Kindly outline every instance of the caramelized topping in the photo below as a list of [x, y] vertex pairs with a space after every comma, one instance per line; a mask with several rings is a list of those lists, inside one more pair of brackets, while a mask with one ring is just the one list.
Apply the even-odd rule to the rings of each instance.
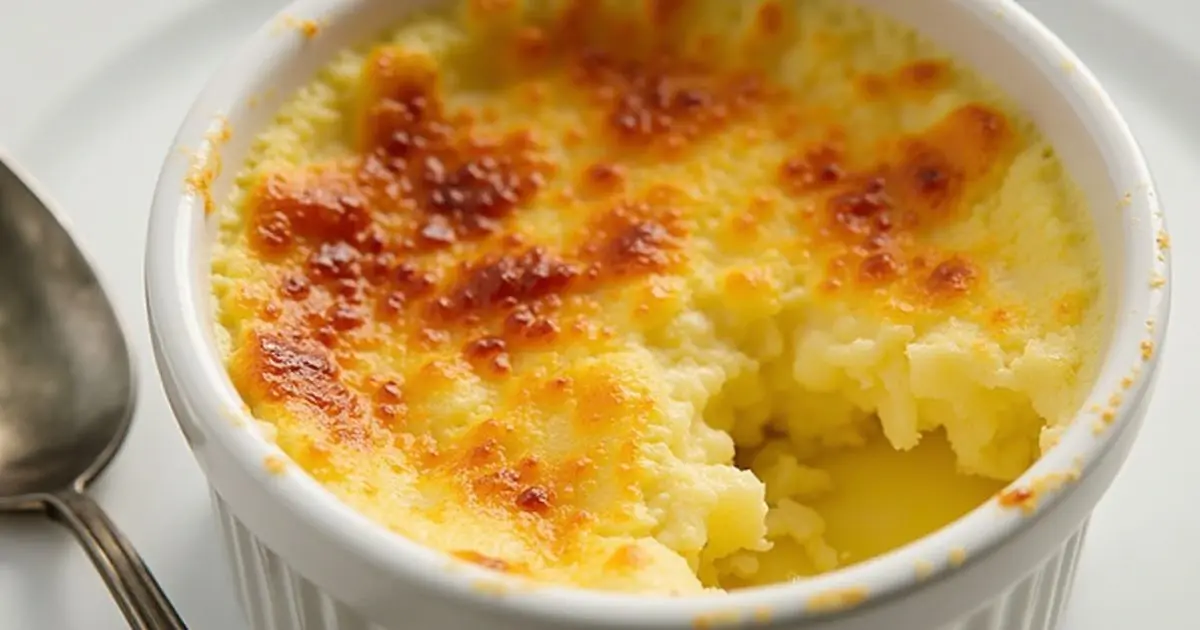
[[327, 241], [352, 240], [368, 223], [366, 200], [350, 175], [336, 170], [316, 169], [309, 172], [270, 175], [258, 191], [253, 220], [253, 243], [266, 253], [278, 253], [287, 249], [298, 240], [323, 242]]
[[[353, 157], [269, 173], [251, 191], [246, 237], [273, 273], [277, 299], [256, 305], [270, 331], [252, 333], [235, 356], [235, 384], [260, 399], [311, 411], [333, 442], [367, 449], [378, 436], [401, 449], [419, 469], [465, 493], [471, 508], [515, 515], [539, 537], [587, 521], [587, 513], [571, 504], [578, 483], [597, 474], [582, 452], [551, 457], [510, 436], [509, 418], [456, 426], [454, 441], [425, 426], [425, 404], [467, 379], [522, 384], [534, 350], [603, 330], [604, 321], [592, 321], [607, 286], [678, 270], [690, 254], [720, 238], [713, 225], [736, 224], [746, 252], [764, 242], [776, 220], [808, 221], [806, 240], [784, 255], [812, 254], [826, 270], [825, 284], [890, 294], [893, 286], [939, 300], [964, 296], [980, 284], [981, 270], [964, 255], [925, 247], [922, 235], [955, 218], [1007, 152], [1013, 135], [1002, 115], [981, 104], [961, 106], [927, 129], [880, 149], [872, 164], [854, 164], [845, 136], [835, 134], [798, 150], [778, 165], [777, 190], [767, 186], [734, 199], [743, 204], [711, 221], [703, 204], [725, 202], [695, 195], [691, 182], [654, 183], [636, 169], [665, 156], [673, 158], [723, 132], [769, 134], [785, 122], [794, 129], [780, 137], [803, 138], [813, 123], [781, 100], [756, 72], [720, 68], [682, 58], [665, 44], [642, 56], [600, 53], [571, 29], [592, 30], [602, 2], [576, 0], [553, 31], [526, 25], [509, 33], [526, 70], [556, 63], [564, 74], [530, 74], [528, 107], [552, 105], [560, 87], [585, 106], [558, 151], [574, 152], [559, 182], [551, 154], [528, 130], [501, 128], [503, 107], [450, 112], [432, 59], [387, 45], [372, 52], [365, 67]], [[592, 432], [615, 430], [647, 407], [624, 383], [551, 374], [538, 375], [539, 404], [570, 403], [572, 421]], [[919, 61], [887, 74], [861, 78], [881, 94], [931, 92], [952, 79], [950, 67], [941, 61]], [[439, 359], [422, 363], [402, 377], [357, 379], [387, 343], [395, 356], [437, 350]], [[674, 29], [686, 2], [649, 0], [639, 17], [665, 30]], [[754, 33], [770, 37], [789, 27], [780, 2], [764, 2], [754, 17]], [[463, 550], [457, 556], [496, 570], [513, 571], [512, 563]], [[546, 211], [559, 212], [570, 233], [540, 234]], [[509, 12], [512, 0], [475, 0], [477, 13]], [[636, 564], [637, 548], [629, 547], [627, 564]], [[753, 276], [738, 279], [753, 290]]]
[[859, 279], [866, 284], [879, 284], [888, 282], [899, 276], [902, 271], [902, 263], [898, 262], [893, 255], [887, 252], [877, 252], [869, 255], [860, 262], [859, 269]]
[[970, 262], [958, 257], [953, 257], [937, 265], [926, 279], [926, 287], [929, 293], [935, 295], [953, 295], [965, 293], [969, 290], [976, 277], [977, 272]]
[[832, 146], [822, 145], [799, 156], [787, 159], [782, 166], [781, 176], [785, 187], [792, 192], [803, 193], [819, 190], [833, 185], [840, 181], [845, 174], [840, 164], [840, 152]]
[[652, 190], [643, 198], [619, 203], [610, 211], [601, 215], [587, 230], [590, 237], [582, 252], [582, 258], [591, 262], [588, 273], [590, 278], [595, 279], [606, 273], [617, 276], [662, 271], [678, 259], [678, 252], [684, 236], [680, 206], [675, 201], [676, 193], [673, 189], [660, 187]]
[[[514, 132], [496, 140], [474, 133], [468, 117], [447, 115], [439, 96], [437, 75], [430, 59], [387, 47], [376, 50], [366, 65], [368, 92], [362, 119], [361, 153], [355, 158], [271, 174], [253, 191], [250, 241], [263, 255], [304, 261], [299, 270], [282, 275], [280, 295], [301, 305], [289, 321], [329, 348], [348, 332], [364, 330], [373, 310], [383, 321], [401, 315], [437, 288], [438, 275], [417, 266], [422, 252], [445, 248], [465, 240], [479, 240], [500, 229], [506, 217], [537, 194], [550, 170], [528, 133]], [[491, 308], [500, 300], [508, 307], [556, 287], [570, 278], [570, 269], [539, 251], [526, 256], [506, 256], [468, 272], [466, 279], [439, 302], [457, 316]], [[420, 331], [421, 338], [436, 344], [445, 340], [444, 332], [427, 328]]]
[[583, 180], [586, 188], [591, 191], [604, 193], [619, 190], [623, 184], [624, 172], [620, 166], [603, 162], [598, 162], [588, 167], [583, 174]]
[[651, 63], [623, 62], [601, 52], [583, 55], [576, 63], [577, 82], [591, 91], [607, 111], [605, 122], [607, 129], [619, 143], [632, 147], [658, 146], [669, 149], [678, 149], [726, 126], [736, 115], [745, 113], [765, 95], [762, 83], [755, 75], [715, 73], [697, 64], [668, 59]]
[[550, 492], [546, 489], [540, 486], [529, 486], [517, 496], [516, 501], [519, 508], [527, 512], [531, 512], [541, 514], [547, 512], [551, 506], [551, 499]]
[[540, 517], [547, 516], [554, 506], [556, 493], [544, 479], [570, 479], [546, 467], [536, 458], [528, 456], [510, 460], [498, 437], [510, 430], [498, 421], [490, 420], [473, 428], [472, 433], [463, 440], [469, 446], [458, 456], [449, 456], [442, 464], [458, 471], [472, 497], [501, 510], [527, 513]]
[[945, 59], [924, 59], [908, 63], [887, 74], [868, 73], [858, 77], [858, 86], [861, 93], [870, 98], [881, 98], [893, 96], [924, 98], [947, 86], [953, 80], [953, 69]]
[[[797, 196], [817, 195], [824, 202], [823, 235], [829, 238], [817, 245], [838, 252], [832, 256], [826, 286], [833, 289], [844, 285], [847, 269], [857, 269], [858, 284], [868, 287], [886, 286], [926, 271], [923, 254], [912, 245], [917, 234], [954, 219], [972, 189], [999, 163], [1012, 139], [1004, 116], [982, 105], [970, 104], [956, 109], [928, 129], [899, 141], [894, 159], [859, 171], [846, 168], [838, 148], [824, 143], [786, 160], [780, 167], [780, 187]], [[926, 275], [914, 277], [914, 288], [927, 295], [949, 297], [965, 294], [974, 284], [979, 271], [964, 256], [948, 256]]]
[[507, 373], [511, 368], [506, 342], [499, 337], [487, 336], [468, 343], [464, 350], [467, 357], [474, 362], [488, 362], [493, 370], [499, 373]]
[[550, 170], [528, 132], [514, 132], [495, 140], [473, 132], [468, 120], [447, 117], [439, 97], [437, 75], [429, 59], [390, 48], [377, 49], [368, 63], [367, 72], [371, 92], [363, 121], [363, 154], [347, 164], [325, 164], [302, 171], [269, 176], [255, 194], [254, 243], [264, 251], [285, 252], [298, 241], [320, 243], [342, 242], [375, 247], [386, 247], [380, 235], [370, 231], [374, 221], [387, 216], [389, 225], [406, 225], [408, 236], [397, 243], [403, 249], [444, 247], [462, 239], [476, 239], [497, 231], [502, 221], [519, 205], [529, 200], [541, 189]]
[[769, 37], [780, 34], [784, 27], [785, 18], [782, 6], [776, 1], [766, 1], [759, 6], [755, 18], [756, 27], [762, 34]]
[[407, 414], [407, 406], [404, 401], [403, 391], [400, 384], [394, 380], [387, 380], [379, 387], [374, 396], [376, 416], [392, 427], [393, 429], [398, 428], [398, 423]]
[[437, 247], [462, 238], [472, 238], [496, 231], [501, 220], [518, 205], [532, 197], [543, 185], [548, 166], [537, 156], [537, 148], [528, 133], [516, 132], [496, 141], [475, 137], [466, 125], [455, 126], [447, 118], [439, 99], [436, 70], [427, 58], [408, 55], [395, 49], [379, 49], [373, 56], [368, 70], [375, 97], [366, 115], [366, 148], [374, 162], [364, 178], [382, 184], [387, 197], [402, 197], [402, 207], [418, 210], [422, 215], [416, 232], [426, 245]]
[[675, 24], [688, 5], [688, 0], [644, 0], [649, 17], [651, 27], [655, 29], [661, 29], [670, 27]]
[[234, 357], [231, 374], [239, 391], [250, 400], [261, 399], [279, 402], [298, 402], [312, 409], [323, 422], [331, 439], [339, 443], [356, 448], [365, 448], [370, 444], [372, 428], [363, 415], [360, 397], [341, 382], [339, 369], [328, 350], [315, 341], [300, 336], [277, 333], [253, 333]]
[[920, 60], [912, 62], [901, 67], [896, 74], [900, 84], [913, 90], [928, 91], [943, 87], [951, 78], [951, 69], [945, 60]]
[[343, 280], [356, 278], [360, 276], [362, 272], [360, 263], [361, 255], [359, 251], [344, 241], [333, 243], [324, 243], [309, 257], [308, 267], [312, 276], [321, 280]]
[[[563, 325], [557, 312], [569, 294], [583, 294], [622, 278], [664, 272], [684, 260], [686, 197], [661, 185], [592, 209], [583, 229], [587, 237], [573, 249], [527, 244], [507, 220], [537, 195], [555, 172], [530, 134], [519, 130], [495, 137], [479, 133], [469, 115], [448, 112], [442, 100], [437, 69], [429, 57], [381, 46], [368, 59], [357, 156], [271, 174], [252, 192], [249, 242], [266, 257], [285, 262], [277, 283], [282, 302], [265, 306], [264, 315], [292, 337], [266, 336], [257, 341], [262, 381], [276, 399], [300, 399], [328, 414], [358, 415], [357, 396], [340, 383], [332, 352], [377, 342], [381, 324], [403, 324], [416, 343], [431, 347], [457, 340], [467, 361], [496, 376], [512, 371], [511, 353], [530, 342], [557, 338]], [[826, 251], [829, 273], [826, 286], [856, 285], [879, 288], [902, 282], [932, 297], [959, 297], [978, 284], [979, 270], [963, 255], [916, 250], [918, 234], [954, 217], [972, 189], [1004, 155], [1012, 135], [1003, 116], [981, 104], [959, 107], [929, 129], [902, 140], [876, 164], [860, 169], [846, 160], [840, 139], [806, 147], [780, 165], [779, 183], [788, 194], [817, 200], [818, 251]], [[648, 62], [618, 57], [571, 44], [564, 34], [571, 16], [565, 15], [560, 29], [550, 34], [529, 27], [515, 37], [527, 48], [560, 52], [574, 83], [603, 111], [603, 130], [620, 145], [622, 162], [640, 150], [682, 148], [726, 128], [737, 117], [764, 110], [770, 92], [753, 73], [719, 71], [661, 51]], [[580, 186], [594, 203], [627, 188], [627, 167], [610, 157], [594, 161], [580, 173]], [[950, 78], [949, 66], [940, 61], [919, 61], [880, 79], [892, 87], [933, 89]], [[392, 422], [405, 415], [402, 396], [381, 390], [372, 401], [374, 416]], [[764, 33], [782, 29], [780, 6], [767, 2], [754, 18]], [[448, 248], [461, 263], [453, 270], [431, 256]], [[667, 20], [680, 6], [654, 2], [652, 15]]]
[[289, 340], [277, 335], [258, 335], [255, 340], [259, 375], [266, 386], [266, 395], [273, 400], [300, 399], [316, 407], [335, 413], [348, 410], [355, 402], [347, 388], [338, 381], [338, 370], [329, 355], [324, 349], [302, 340], [298, 341]]
[[659, 223], [651, 221], [637, 221], [628, 224], [615, 234], [608, 249], [607, 256], [613, 263], [613, 267], [622, 271], [629, 268], [660, 268], [668, 262], [668, 256], [665, 249], [671, 237], [666, 227]]
[[481, 262], [464, 269], [449, 295], [438, 300], [436, 304], [439, 313], [442, 317], [450, 319], [527, 304], [558, 293], [566, 289], [578, 273], [574, 267], [552, 257], [542, 248], [532, 248], [518, 255], [505, 255]]
[[293, 300], [304, 300], [310, 293], [311, 287], [308, 280], [304, 276], [296, 275], [289, 275], [283, 282], [281, 286], [281, 291], [284, 296]]
[[516, 338], [527, 341], [536, 341], [554, 338], [559, 331], [558, 324], [552, 319], [538, 312], [538, 309], [529, 305], [518, 305], [506, 318], [504, 322], [504, 332], [510, 337]]

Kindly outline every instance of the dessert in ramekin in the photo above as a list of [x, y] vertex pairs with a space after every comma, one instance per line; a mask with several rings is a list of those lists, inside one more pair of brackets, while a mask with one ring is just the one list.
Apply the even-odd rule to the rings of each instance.
[[677, 627], [749, 624], [858, 628], [1027, 628], [1052, 624], [1065, 598], [1087, 514], [1124, 456], [1148, 393], [1167, 312], [1165, 232], [1137, 146], [1090, 75], [1028, 15], [1006, 2], [530, 2], [477, 0], [408, 8], [380, 2], [301, 3], [268, 29], [205, 91], [179, 137], [205, 140], [195, 163], [168, 160], [155, 203], [146, 278], [157, 353], [168, 393], [213, 488], [248, 611], [258, 627]]

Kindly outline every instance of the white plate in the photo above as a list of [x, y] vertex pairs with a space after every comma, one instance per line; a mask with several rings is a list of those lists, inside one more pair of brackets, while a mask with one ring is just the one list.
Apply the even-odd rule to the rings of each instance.
[[[202, 479], [171, 417], [155, 376], [145, 324], [141, 265], [148, 203], [160, 162], [193, 95], [229, 48], [270, 16], [285, 0], [8, 0], [0, 4], [0, 140], [60, 201], [108, 283], [138, 351], [142, 397], [130, 440], [94, 492], [139, 549], [194, 630], [240, 630], [245, 628], [228, 583]], [[1200, 4], [1185, 0], [1031, 0], [1027, 3], [1080, 54], [1114, 93], [1150, 157], [1172, 225], [1176, 273], [1174, 314], [1168, 353], [1149, 421], [1126, 467], [1094, 517], [1073, 600], [1062, 630], [1182, 630], [1200, 627], [1200, 607], [1194, 604], [1200, 577], [1200, 460], [1200, 417], [1195, 417], [1189, 384], [1200, 365], [1200, 292], [1192, 287], [1189, 274], [1200, 267], [1200, 219], [1194, 206], [1200, 186], [1200, 44], [1189, 27], [1200, 22]], [[126, 627], [95, 572], [64, 531], [38, 519], [0, 522], [0, 630], [113, 630]]]

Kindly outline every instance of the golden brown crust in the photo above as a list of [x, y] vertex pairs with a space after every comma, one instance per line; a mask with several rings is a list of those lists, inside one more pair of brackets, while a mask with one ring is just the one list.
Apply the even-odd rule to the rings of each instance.
[[967, 294], [981, 271], [963, 254], [933, 252], [920, 245], [918, 236], [956, 219], [970, 192], [1005, 160], [1014, 139], [1004, 114], [981, 104], [967, 104], [952, 111], [934, 125], [920, 133], [897, 140], [886, 160], [857, 167], [847, 164], [837, 142], [826, 142], [808, 147], [782, 163], [779, 174], [781, 187], [792, 195], [823, 198], [823, 216], [817, 218], [820, 247], [829, 252], [830, 262], [825, 287], [832, 290], [857, 286], [873, 289], [894, 284], [908, 285], [914, 296], [939, 299]]
[[[273, 295], [259, 299], [257, 320], [246, 325], [229, 369], [245, 399], [280, 405], [318, 427], [321, 437], [308, 446], [317, 460], [341, 446], [385, 459], [394, 451], [449, 500], [508, 522], [548, 554], [571, 553], [575, 531], [593, 521], [588, 490], [603, 485], [615, 496], [635, 495], [640, 431], [663, 411], [625, 375], [599, 371], [574, 379], [560, 363], [523, 368], [541, 350], [601, 345], [609, 334], [599, 313], [610, 293], [647, 284], [646, 297], [659, 295], [648, 279], [679, 274], [694, 256], [696, 231], [716, 231], [688, 214], [694, 199], [687, 181], [643, 181], [637, 170], [644, 162], [680, 160], [720, 135], [749, 130], [786, 139], [790, 153], [766, 166], [763, 189], [743, 207], [720, 216], [736, 246], [753, 250], [769, 238], [775, 221], [794, 223], [792, 241], [772, 244], [813, 254], [820, 288], [835, 293], [896, 296], [935, 309], [962, 302], [985, 283], [985, 269], [966, 252], [942, 251], [922, 236], [951, 222], [1008, 156], [1016, 134], [1004, 115], [986, 104], [963, 104], [922, 131], [887, 140], [867, 157], [846, 148], [833, 116], [819, 116], [789, 105], [787, 93], [753, 71], [718, 67], [676, 54], [668, 44], [641, 58], [599, 50], [571, 35], [599, 11], [591, 2], [576, 2], [550, 27], [525, 26], [512, 33], [511, 56], [527, 70], [559, 63], [585, 129], [548, 139], [526, 122], [503, 131], [490, 110], [452, 111], [443, 99], [441, 78], [429, 58], [392, 45], [377, 46], [367, 59], [353, 156], [270, 172], [253, 186], [247, 205], [246, 240], [255, 257], [270, 264]], [[426, 430], [422, 413], [456, 384], [471, 379], [487, 381], [507, 396], [496, 415], [443, 439]], [[899, 92], [919, 97], [939, 89], [952, 77], [949, 65], [932, 59], [860, 80], [865, 102]], [[562, 214], [577, 228], [558, 239], [541, 239], [520, 229], [522, 218], [551, 190], [562, 198]], [[590, 447], [561, 452], [519, 433], [561, 417]], [[722, 277], [732, 299], [753, 298], [774, 281], [768, 270], [746, 267]], [[374, 373], [361, 357], [389, 343], [416, 356], [406, 374]], [[754, 15], [755, 28], [768, 37], [790, 27], [780, 5], [767, 2]], [[689, 3], [647, 2], [650, 21], [669, 29]], [[469, 550], [457, 556], [497, 571], [524, 572], [527, 568]], [[564, 147], [585, 147], [591, 157], [564, 170], [551, 156]], [[632, 545], [612, 556], [612, 567], [630, 567], [646, 560]], [[510, 2], [476, 0], [471, 11], [510, 11]], [[1014, 314], [997, 307], [990, 317], [1003, 326]]]

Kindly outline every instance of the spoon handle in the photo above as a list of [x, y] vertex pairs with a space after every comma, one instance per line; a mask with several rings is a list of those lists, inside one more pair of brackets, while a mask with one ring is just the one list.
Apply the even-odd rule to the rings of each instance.
[[97, 504], [84, 494], [73, 490], [67, 490], [52, 495], [48, 500], [52, 516], [69, 527], [79, 540], [103, 578], [130, 626], [133, 630], [187, 630], [185, 625], [136, 551]]

